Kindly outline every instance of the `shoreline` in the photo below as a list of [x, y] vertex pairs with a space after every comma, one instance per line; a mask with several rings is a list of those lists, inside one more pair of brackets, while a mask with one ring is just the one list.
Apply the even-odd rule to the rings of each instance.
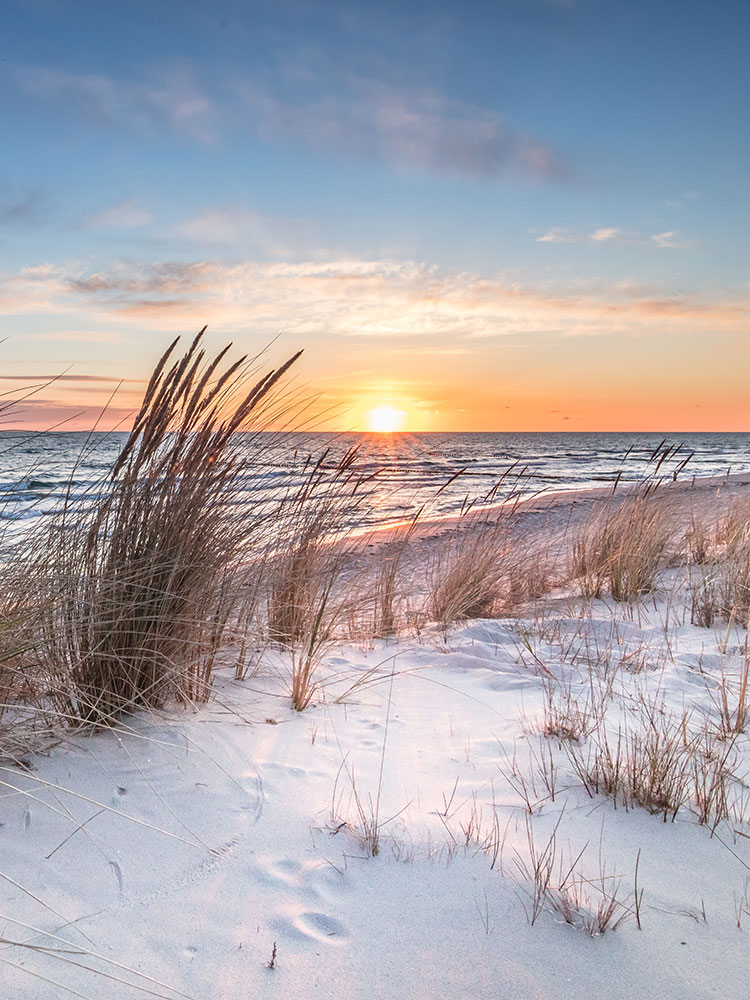
[[[424, 542], [437, 537], [443, 537], [463, 521], [469, 529], [479, 516], [497, 512], [498, 516], [511, 508], [514, 524], [521, 525], [525, 520], [545, 514], [557, 522], [562, 521], [562, 511], [568, 511], [570, 515], [566, 523], [571, 526], [596, 504], [619, 501], [637, 489], [638, 483], [619, 483], [615, 490], [612, 486], [571, 488], [536, 494], [519, 500], [508, 500], [477, 509], [476, 514], [469, 514], [463, 520], [459, 514], [434, 515], [418, 520], [411, 537], [413, 542]], [[671, 502], [678, 502], [697, 497], [704, 501], [713, 493], [718, 499], [720, 492], [722, 505], [746, 493], [750, 494], [750, 472], [725, 474], [720, 476], [693, 477], [689, 480], [665, 480], [659, 484], [657, 495]], [[389, 544], [400, 530], [411, 524], [411, 517], [399, 521], [355, 531], [349, 537], [362, 537], [380, 545]], [[575, 509], [579, 509], [577, 517], [572, 516]]]

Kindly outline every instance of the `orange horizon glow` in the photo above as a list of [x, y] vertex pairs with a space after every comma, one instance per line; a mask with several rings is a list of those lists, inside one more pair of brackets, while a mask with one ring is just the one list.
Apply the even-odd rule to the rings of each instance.
[[[179, 291], [151, 295], [137, 291], [165, 280], [162, 271], [130, 265], [91, 274], [40, 269], [11, 276], [12, 308], [44, 331], [7, 339], [0, 392], [28, 397], [3, 417], [3, 426], [43, 430], [60, 425], [77, 430], [93, 428], [106, 406], [105, 422], [130, 424], [152, 367], [175, 333], [189, 337], [197, 311], [211, 320], [205, 345], [216, 352], [233, 340], [236, 350], [272, 366], [305, 349], [290, 375], [320, 415], [312, 422], [321, 429], [380, 433], [444, 431], [649, 431], [656, 427], [686, 431], [750, 431], [750, 398], [746, 391], [750, 299], [731, 288], [711, 294], [682, 294], [669, 287], [572, 284], [559, 288], [437, 268], [421, 262], [344, 260], [275, 265], [255, 261], [231, 266], [208, 262], [179, 276]], [[103, 288], [125, 287], [124, 300], [102, 305], [80, 297], [77, 288], [90, 286], [94, 296]], [[130, 297], [141, 307], [150, 302], [151, 314], [133, 324]], [[318, 320], [311, 328], [305, 319], [313, 302]], [[197, 284], [201, 297], [198, 306], [189, 289]], [[272, 339], [279, 328], [287, 329], [280, 343]], [[35, 317], [40, 301], [44, 303], [44, 319]], [[260, 317], [248, 330], [248, 316]]]
[[[750, 433], [750, 407], [740, 393], [728, 392], [723, 400], [704, 398], [698, 403], [693, 393], [648, 398], [646, 394], [588, 398], [548, 395], [538, 389], [531, 400], [511, 391], [492, 400], [482, 386], [445, 400], [433, 408], [419, 404], [419, 398], [396, 403], [373, 406], [371, 399], [362, 403], [343, 393], [327, 393], [326, 402], [336, 414], [315, 424], [318, 429], [336, 432], [352, 431], [379, 434], [403, 434], [433, 432], [595, 432]], [[130, 390], [110, 398], [109, 390], [102, 390], [101, 400], [71, 391], [51, 397], [21, 400], [4, 413], [1, 430], [70, 431], [129, 429], [140, 405], [140, 395]], [[286, 420], [282, 426], [294, 429]]]
[[[354, 342], [348, 352], [332, 356], [306, 354], [298, 369], [307, 400], [317, 399], [318, 418], [302, 417], [299, 425], [337, 432], [353, 431], [380, 434], [439, 432], [670, 432], [750, 432], [750, 401], [744, 386], [746, 367], [738, 356], [730, 366], [724, 354], [700, 342], [701, 366], [697, 372], [684, 356], [663, 350], [654, 340], [569, 339], [531, 357], [525, 349], [479, 344], [476, 351], [447, 359], [432, 351], [416, 352], [411, 357], [382, 356], [381, 367], [367, 370], [366, 348]], [[2, 429], [49, 430], [129, 429], [140, 404], [153, 358], [128, 359], [124, 384], [97, 365], [87, 364], [84, 375], [72, 372], [50, 380], [56, 359], [17, 368], [28, 375], [0, 375], [0, 388], [4, 401], [17, 400], [3, 415]], [[626, 343], [629, 350], [616, 357], [615, 351]], [[223, 346], [223, 338], [215, 338], [218, 347]]]

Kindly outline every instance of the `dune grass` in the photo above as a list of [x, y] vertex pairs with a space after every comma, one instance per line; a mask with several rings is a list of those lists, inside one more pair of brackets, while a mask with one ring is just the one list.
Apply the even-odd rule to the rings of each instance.
[[711, 544], [706, 546], [706, 551], [691, 579], [691, 617], [694, 624], [710, 627], [716, 622], [733, 622], [746, 627], [750, 624], [750, 506], [745, 499], [732, 504], [723, 516], [714, 525]]
[[497, 500], [511, 473], [509, 471], [486, 497], [472, 500], [467, 498], [459, 513], [457, 524], [446, 541], [435, 548], [427, 573], [427, 617], [445, 627], [454, 622], [472, 618], [491, 617], [510, 588], [511, 575], [515, 565], [510, 530], [518, 499], [518, 489], [511, 489], [505, 502], [498, 505]]
[[663, 568], [674, 532], [674, 526], [670, 514], [660, 502], [660, 497], [650, 492], [638, 491], [617, 504], [609, 504], [597, 511], [573, 541], [571, 574], [577, 580], [582, 596], [598, 598], [607, 592], [618, 602], [631, 602], [655, 589], [659, 571]]
[[153, 373], [129, 437], [108, 479], [82, 501], [70, 497], [33, 537], [24, 555], [23, 576], [15, 590], [15, 602], [30, 634], [19, 662], [25, 675], [44, 687], [44, 695], [64, 720], [103, 724], [125, 709], [160, 706], [167, 699], [206, 700], [211, 687], [211, 672], [236, 604], [234, 570], [238, 559], [265, 530], [265, 516], [261, 510], [245, 513], [236, 502], [240, 491], [247, 492], [248, 456], [259, 444], [240, 432], [259, 428], [273, 403], [274, 394], [295, 358], [259, 376], [246, 357], [226, 365], [227, 348], [210, 358], [203, 347], [201, 331], [184, 354], [173, 360], [176, 340], [164, 354]]

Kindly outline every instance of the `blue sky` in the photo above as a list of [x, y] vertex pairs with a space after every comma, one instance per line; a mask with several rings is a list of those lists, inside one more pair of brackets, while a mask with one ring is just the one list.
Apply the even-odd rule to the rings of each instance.
[[750, 408], [743, 398], [749, 304], [746, 243], [750, 139], [746, 125], [748, 7], [739, 3], [617, 3], [606, 0], [503, 0], [493, 3], [306, 3], [5, 0], [0, 37], [0, 99], [4, 154], [0, 163], [0, 320], [6, 376], [69, 373], [26, 405], [23, 419], [40, 426], [72, 417], [85, 424], [118, 378], [128, 378], [111, 413], [125, 417], [162, 345], [207, 323], [217, 344], [232, 338], [241, 350], [256, 351], [279, 333], [274, 353], [306, 348], [299, 378], [341, 411], [345, 426], [365, 426], [368, 407], [394, 405], [412, 429], [748, 428]]

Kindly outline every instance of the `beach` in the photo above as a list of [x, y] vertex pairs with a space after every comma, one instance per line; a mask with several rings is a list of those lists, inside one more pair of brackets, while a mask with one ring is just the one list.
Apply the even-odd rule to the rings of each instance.
[[501, 3], [238, 0], [8, 0], [3, 6], [0, 230], [0, 1000], [750, 1000], [750, 433], [747, 196], [750, 4], [519, 0]]
[[[691, 624], [690, 560], [665, 557], [656, 585], [633, 601], [583, 595], [570, 578], [504, 615], [401, 628], [391, 637], [328, 642], [315, 667], [315, 690], [304, 712], [290, 708], [290, 654], [270, 645], [240, 681], [230, 660], [216, 669], [208, 703], [126, 715], [105, 731], [69, 736], [47, 752], [2, 765], [3, 938], [4, 976], [9, 997], [151, 995], [221, 1000], [244, 996], [382, 998], [530, 998], [572, 1000], [580, 995], [736, 998], [744, 995], [750, 906], [749, 741], [739, 716], [747, 634], [739, 621]], [[613, 500], [607, 489], [527, 500], [514, 510], [509, 534], [515, 547], [555, 555], [560, 579], [573, 537]], [[712, 523], [750, 496], [748, 476], [660, 487], [659, 503], [682, 511], [681, 536], [698, 516]], [[403, 564], [424, 580], [432, 551], [465, 537], [448, 521], [420, 525]], [[369, 536], [363, 562], [380, 560], [399, 539]], [[648, 781], [636, 779], [627, 760], [643, 770], [656, 747], [662, 768]], [[602, 757], [619, 761], [614, 788]]]

